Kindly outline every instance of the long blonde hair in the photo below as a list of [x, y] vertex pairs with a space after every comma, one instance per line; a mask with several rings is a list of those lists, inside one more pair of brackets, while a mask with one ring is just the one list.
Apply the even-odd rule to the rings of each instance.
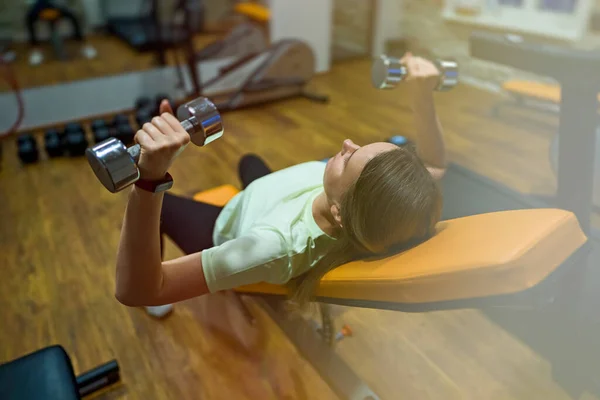
[[426, 239], [433, 233], [442, 213], [442, 195], [439, 186], [412, 147], [400, 147], [389, 151], [380, 153], [368, 162], [357, 180], [347, 190], [341, 201], [341, 217], [342, 225], [339, 236], [330, 250], [321, 260], [306, 273], [292, 281], [290, 300], [301, 308], [313, 299], [320, 280], [330, 271], [339, 266], [357, 259], [361, 259], [376, 255], [384, 255], [397, 252]]

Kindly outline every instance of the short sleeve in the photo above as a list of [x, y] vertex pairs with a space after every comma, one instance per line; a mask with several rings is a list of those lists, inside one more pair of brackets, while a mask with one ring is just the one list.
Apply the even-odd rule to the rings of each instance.
[[252, 230], [244, 235], [214, 247], [202, 251], [202, 266], [210, 293], [231, 289], [245, 285], [262, 282], [278, 284], [286, 283], [291, 277], [291, 267], [286, 244], [284, 239], [277, 231], [266, 228]]

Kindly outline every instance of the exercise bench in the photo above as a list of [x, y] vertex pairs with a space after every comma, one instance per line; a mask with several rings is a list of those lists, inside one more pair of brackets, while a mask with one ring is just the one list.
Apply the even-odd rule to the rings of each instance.
[[80, 375], [75, 376], [70, 357], [61, 345], [52, 345], [25, 355], [19, 358], [0, 365], [0, 399], [5, 400], [77, 400], [98, 392], [120, 381], [120, 374], [119, 365], [115, 359]]
[[[559, 85], [533, 81], [515, 79], [506, 81], [502, 85], [502, 90], [512, 96], [513, 101], [503, 102], [496, 105], [492, 110], [492, 114], [496, 117], [500, 115], [500, 109], [506, 106], [520, 108], [524, 106], [529, 106], [540, 111], [548, 111], [555, 113], [559, 111], [559, 106], [561, 102], [561, 89]], [[600, 102], [600, 93], [597, 100]]]
[[[300, 317], [293, 317], [286, 313], [283, 306], [289, 289], [285, 286], [262, 283], [235, 288], [236, 293], [255, 297], [306, 358], [342, 399], [380, 399], [341, 359], [332, 349], [335, 342], [335, 328], [329, 308], [329, 304], [357, 307], [413, 312], [468, 308], [511, 307], [538, 309], [552, 305], [564, 279], [572, 273], [581, 258], [585, 257], [588, 239], [573, 212], [551, 208], [509, 210], [483, 213], [445, 220], [438, 223], [435, 235], [424, 243], [401, 253], [382, 259], [355, 261], [339, 267], [328, 273], [321, 281], [316, 300], [320, 306], [322, 322], [320, 329], [306, 328], [307, 321]], [[224, 185], [194, 194], [193, 199], [222, 207], [239, 191], [233, 185]]]

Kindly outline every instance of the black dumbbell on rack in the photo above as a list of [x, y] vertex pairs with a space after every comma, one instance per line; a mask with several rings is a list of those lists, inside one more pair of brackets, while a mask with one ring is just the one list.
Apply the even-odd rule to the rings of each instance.
[[45, 150], [49, 157], [52, 158], [59, 157], [63, 155], [65, 150], [64, 145], [64, 134], [55, 128], [51, 128], [46, 130], [44, 134]]
[[80, 123], [70, 123], [65, 126], [64, 131], [64, 147], [70, 156], [75, 157], [79, 156], [83, 156], [88, 146], [88, 142], [86, 136], [85, 131], [83, 127]]
[[31, 164], [37, 162], [39, 159], [39, 155], [37, 143], [35, 138], [32, 134], [29, 133], [20, 135], [17, 139], [17, 150], [19, 158], [23, 164]]
[[107, 139], [112, 136], [112, 132], [113, 132], [112, 128], [108, 125], [106, 121], [101, 119], [96, 120], [92, 121], [91, 126], [92, 131], [94, 135], [94, 142], [99, 143]]

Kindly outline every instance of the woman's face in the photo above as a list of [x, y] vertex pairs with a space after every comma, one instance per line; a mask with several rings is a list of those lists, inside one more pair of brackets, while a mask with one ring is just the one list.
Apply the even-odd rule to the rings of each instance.
[[396, 148], [396, 145], [384, 142], [376, 142], [362, 147], [355, 144], [350, 139], [346, 139], [342, 144], [341, 151], [327, 161], [323, 182], [325, 192], [331, 204], [339, 204], [343, 195], [348, 188], [357, 180], [366, 164], [374, 157], [378, 154]]

